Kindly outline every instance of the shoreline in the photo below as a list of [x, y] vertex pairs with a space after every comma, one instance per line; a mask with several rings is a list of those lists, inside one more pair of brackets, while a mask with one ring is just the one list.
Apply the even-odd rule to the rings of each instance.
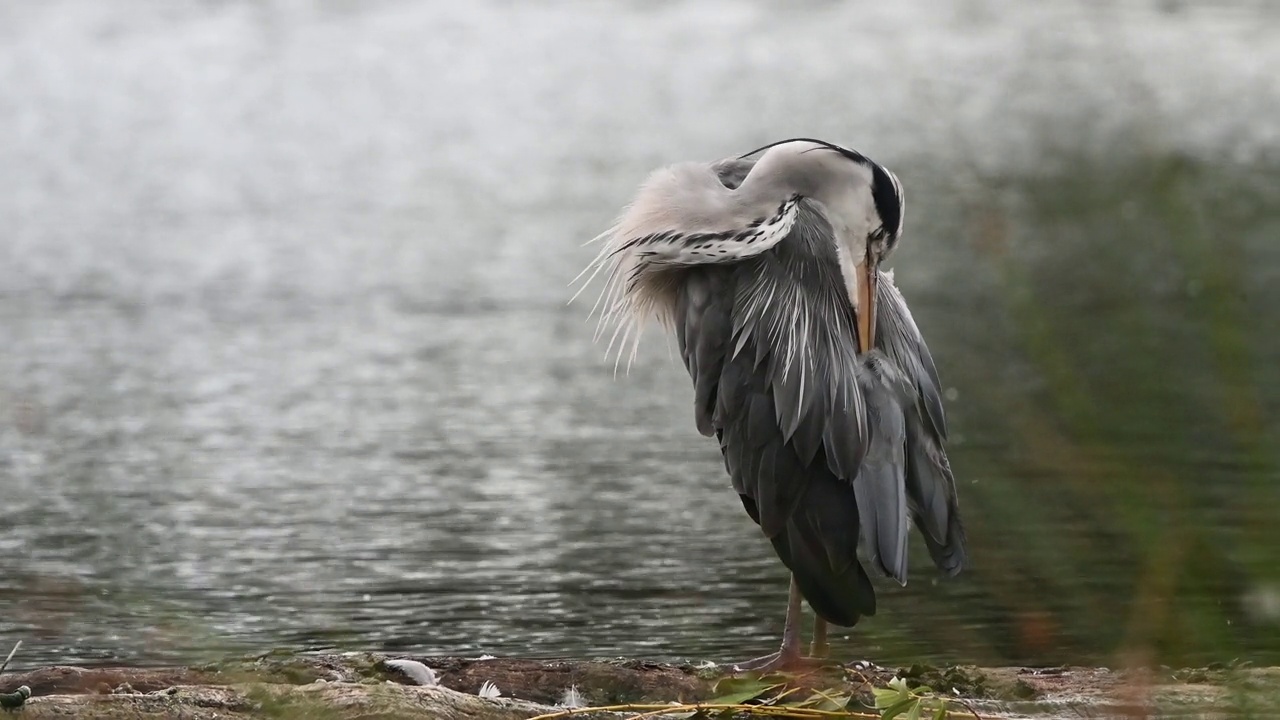
[[[72, 715], [85, 718], [282, 718], [431, 717], [446, 720], [520, 720], [566, 710], [566, 704], [593, 707], [638, 704], [695, 703], [723, 695], [725, 677], [751, 678], [726, 666], [665, 664], [638, 660], [546, 660], [410, 656], [363, 652], [317, 655], [276, 652], [199, 666], [156, 668], [50, 666], [0, 675], [0, 695], [27, 685], [32, 693], [21, 709], [24, 720]], [[1170, 670], [1112, 670], [1103, 668], [935, 667], [883, 668], [850, 663], [784, 679], [790, 687], [849, 695], [848, 710], [875, 714], [873, 691], [902, 676], [910, 686], [923, 685], [956, 702], [963, 701], [968, 710], [952, 710], [952, 717], [968, 716], [971, 709], [982, 717], [1029, 718], [1190, 714], [1202, 717], [1280, 714], [1280, 668], [1223, 667]], [[437, 684], [421, 685], [427, 679], [413, 662], [426, 664]], [[580, 709], [572, 713], [631, 717], [641, 712], [594, 713]], [[477, 695], [488, 682], [501, 694], [495, 698]]]

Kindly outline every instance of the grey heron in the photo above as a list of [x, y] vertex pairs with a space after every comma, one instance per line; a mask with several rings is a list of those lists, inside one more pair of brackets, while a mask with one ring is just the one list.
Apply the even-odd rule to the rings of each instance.
[[[603, 270], [605, 282], [596, 307], [603, 329], [611, 324], [620, 359], [629, 341], [633, 358], [644, 322], [656, 318], [675, 338], [694, 387], [694, 416], [699, 433], [717, 438], [734, 491], [792, 575], [780, 651], [739, 665], [742, 669], [788, 669], [816, 664], [827, 654], [827, 623], [849, 627], [876, 611], [875, 589], [857, 554], [860, 542], [869, 564], [903, 586], [907, 581], [908, 525], [916, 525], [937, 568], [953, 576], [966, 564], [966, 539], [959, 513], [955, 482], [944, 447], [947, 433], [938, 377], [931, 355], [892, 277], [879, 266], [895, 249], [902, 230], [904, 199], [897, 176], [859, 152], [825, 141], [801, 138], [776, 142], [743, 155], [714, 162], [682, 162], [654, 170], [616, 222], [596, 239], [603, 245], [588, 269], [587, 285]], [[810, 656], [803, 656], [799, 631], [802, 598], [817, 614]]]

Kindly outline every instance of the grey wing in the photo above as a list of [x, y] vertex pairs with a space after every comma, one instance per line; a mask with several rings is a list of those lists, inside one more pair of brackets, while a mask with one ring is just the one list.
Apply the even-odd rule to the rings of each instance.
[[904, 299], [888, 274], [881, 273], [877, 291], [876, 346], [904, 375], [915, 400], [905, 406], [906, 450], [906, 495], [912, 519], [923, 535], [930, 555], [937, 567], [951, 576], [961, 571], [966, 562], [966, 538], [959, 511], [955, 481], [945, 449], [947, 431], [937, 371], [927, 346], [912, 317]]
[[784, 442], [790, 443], [806, 466], [820, 457], [836, 477], [852, 482], [867, 453], [869, 437], [866, 402], [861, 388], [852, 309], [844, 294], [827, 223], [817, 211], [804, 204], [789, 237], [768, 253], [729, 264], [688, 269], [683, 275], [677, 297], [676, 332], [682, 356], [695, 384], [695, 416], [700, 433], [712, 436], [742, 406], [737, 390], [759, 381], [768, 392], [772, 409], [767, 420]]
[[[747, 513], [760, 526], [816, 613], [836, 625], [854, 625], [861, 615], [875, 614], [875, 591], [857, 558], [860, 525], [857, 498], [850, 483], [832, 473], [823, 442], [823, 421], [816, 410], [826, 402], [814, 396], [808, 400], [810, 410], [788, 438], [779, 416], [775, 379], [771, 370], [774, 352], [763, 344], [767, 335], [746, 335], [743, 346], [734, 342], [734, 321], [739, 314], [737, 285], [748, 275], [729, 267], [702, 267], [685, 273], [677, 298], [674, 322], [681, 353], [695, 385], [695, 415], [699, 430], [718, 439], [726, 469]], [[846, 445], [855, 450], [858, 444], [856, 435]]]
[[833, 623], [848, 625], [875, 610], [874, 591], [856, 556], [860, 530], [873, 560], [889, 576], [905, 581], [907, 513], [902, 457], [905, 420], [897, 394], [882, 392], [857, 355], [854, 314], [839, 271], [829, 225], [814, 208], [803, 202], [794, 227], [785, 239], [765, 254], [731, 263], [698, 266], [682, 273], [672, 318], [682, 357], [695, 384], [695, 416], [700, 432], [718, 437], [727, 468], [746, 508], [790, 568], [815, 611]]
[[[676, 332], [686, 364], [696, 384], [698, 430], [708, 436], [731, 408], [735, 383], [721, 375], [725, 362], [744, 358], [743, 367], [763, 377], [773, 399], [775, 423], [784, 440], [793, 443], [806, 466], [821, 452], [834, 475], [852, 481], [868, 450], [867, 410], [859, 384], [855, 320], [838, 266], [830, 224], [810, 203], [800, 203], [795, 222], [787, 236], [769, 251], [756, 256], [686, 269], [677, 303]], [[728, 187], [737, 186], [755, 161], [733, 160], [716, 164], [717, 174]]]

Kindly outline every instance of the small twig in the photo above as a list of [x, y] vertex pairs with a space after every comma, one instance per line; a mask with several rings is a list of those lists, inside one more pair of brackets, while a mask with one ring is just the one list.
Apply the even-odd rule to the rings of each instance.
[[22, 644], [20, 639], [15, 645], [3, 663], [0, 663], [0, 673], [2, 673], [14, 656]]
[[667, 706], [669, 707], [659, 710], [653, 710], [632, 716], [627, 720], [647, 720], [648, 718], [660, 716], [672, 712], [669, 708], [674, 706]]
[[845, 672], [848, 674], [856, 675], [863, 685], [869, 687], [874, 687], [874, 685], [868, 677], [860, 670], [845, 667]]
[[651, 709], [658, 708], [670, 708], [681, 707], [677, 705], [646, 705], [627, 704], [623, 705], [602, 706], [579, 708], [569, 708], [559, 711], [536, 716], [527, 720], [557, 720], [561, 718], [567, 718], [574, 715], [598, 712], [619, 712], [629, 710]]
[[976, 720], [983, 720], [980, 714], [978, 713], [969, 700], [962, 698], [954, 698], [954, 700], [963, 706], [973, 715]]
[[813, 692], [835, 705], [840, 706], [847, 707], [848, 699], [846, 699], [844, 705], [839, 702], [833, 697], [822, 690], [817, 688], [813, 688]]
[[783, 691], [769, 700], [769, 703], [773, 704], [777, 704], [779, 700], [800, 691], [800, 687], [793, 687]]

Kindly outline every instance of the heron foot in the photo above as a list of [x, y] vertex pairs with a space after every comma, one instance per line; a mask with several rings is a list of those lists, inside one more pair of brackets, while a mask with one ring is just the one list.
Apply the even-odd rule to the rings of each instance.
[[772, 654], [733, 664], [737, 671], [786, 672], [794, 672], [814, 670], [825, 665], [836, 664], [827, 658], [805, 656], [800, 654], [797, 650], [785, 648]]

